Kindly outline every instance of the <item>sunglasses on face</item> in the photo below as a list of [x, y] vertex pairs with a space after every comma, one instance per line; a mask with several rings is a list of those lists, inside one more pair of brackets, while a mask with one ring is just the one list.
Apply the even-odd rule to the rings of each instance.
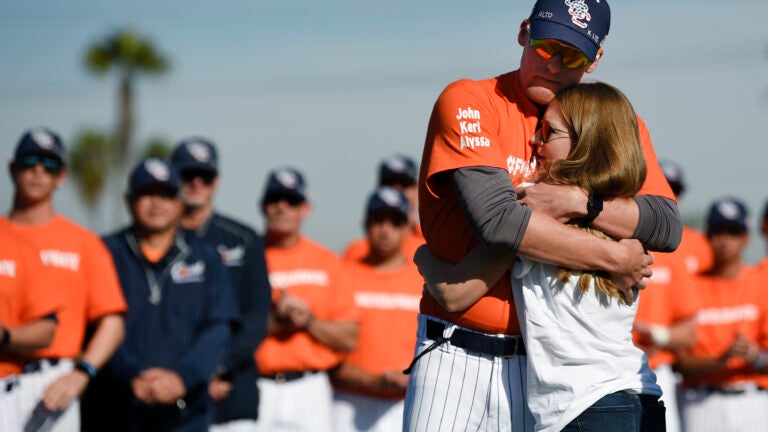
[[24, 170], [36, 167], [38, 164], [42, 164], [46, 172], [55, 175], [60, 173], [63, 167], [63, 163], [57, 159], [45, 156], [37, 155], [30, 155], [22, 158], [15, 163], [16, 166], [23, 170]]
[[[540, 134], [542, 143], [547, 143], [554, 139], [563, 138], [573, 138], [573, 135], [567, 131], [555, 128], [550, 126], [548, 122], [542, 120], [541, 125]], [[554, 134], [562, 134], [557, 136], [551, 136]]]
[[281, 202], [285, 202], [292, 207], [296, 207], [300, 205], [306, 201], [299, 196], [291, 194], [272, 194], [274, 195], [269, 195], [264, 198], [264, 205], [275, 204]]
[[181, 178], [183, 182], [187, 183], [192, 182], [199, 177], [205, 185], [210, 186], [214, 180], [216, 176], [216, 174], [210, 171], [204, 170], [188, 170], [180, 173]]
[[543, 39], [530, 39], [531, 45], [539, 56], [547, 60], [548, 60], [558, 54], [561, 54], [561, 62], [564, 67], [568, 69], [577, 69], [585, 67], [590, 63], [589, 59], [579, 50], [574, 48], [570, 48], [558, 43]]

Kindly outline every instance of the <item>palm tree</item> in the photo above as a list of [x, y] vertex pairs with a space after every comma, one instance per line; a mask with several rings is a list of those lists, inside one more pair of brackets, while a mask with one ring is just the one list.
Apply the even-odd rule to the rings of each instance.
[[109, 135], [104, 132], [93, 130], [85, 130], [80, 132], [74, 140], [68, 156], [68, 170], [80, 193], [81, 197], [88, 208], [92, 228], [95, 222], [96, 206], [107, 181], [107, 175], [109, 168]]
[[[128, 29], [122, 29], [112, 33], [90, 47], [85, 55], [84, 62], [87, 68], [94, 73], [102, 75], [113, 69], [119, 78], [118, 120], [110, 145], [109, 158], [119, 185], [123, 179], [132, 139], [134, 122], [133, 109], [133, 94], [134, 82], [138, 74], [160, 74], [168, 69], [168, 60], [158, 52], [150, 41]], [[119, 201], [117, 215], [121, 214]]]

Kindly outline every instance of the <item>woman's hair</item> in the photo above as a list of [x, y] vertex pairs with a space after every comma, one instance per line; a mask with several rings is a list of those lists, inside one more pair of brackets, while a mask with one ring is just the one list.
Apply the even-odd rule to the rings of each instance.
[[[578, 185], [588, 192], [610, 198], [626, 198], [635, 196], [645, 181], [646, 173], [646, 164], [640, 141], [636, 114], [631, 104], [624, 94], [613, 86], [600, 82], [578, 84], [558, 92], [554, 99], [559, 105], [573, 141], [572, 148], [567, 158], [552, 162], [547, 174], [549, 181], [558, 184]], [[602, 272], [583, 272], [579, 280], [579, 288], [585, 292], [590, 285], [591, 276], [595, 276], [595, 285], [599, 290], [624, 302], [625, 300], [613, 282]], [[570, 277], [570, 270], [561, 268], [557, 278], [564, 282]], [[587, 227], [586, 230], [601, 237], [610, 238], [601, 232]]]

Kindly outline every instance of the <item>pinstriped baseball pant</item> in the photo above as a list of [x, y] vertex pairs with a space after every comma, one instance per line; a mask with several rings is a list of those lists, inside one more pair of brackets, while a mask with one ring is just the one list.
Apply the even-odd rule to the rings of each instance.
[[745, 432], [768, 431], [768, 391], [762, 390], [753, 387], [746, 389], [742, 394], [725, 394], [702, 389], [684, 389], [681, 395], [680, 406], [683, 426], [683, 430], [687, 432]]
[[[408, 432], [437, 431], [501, 431], [524, 432], [533, 431], [534, 421], [526, 405], [525, 394], [527, 358], [523, 356], [500, 357], [477, 353], [444, 343], [437, 348], [424, 355], [414, 364], [410, 378], [405, 402], [403, 430]], [[426, 337], [426, 317], [420, 314], [416, 356], [435, 342]], [[443, 336], [448, 337], [457, 326], [444, 322], [447, 326]]]

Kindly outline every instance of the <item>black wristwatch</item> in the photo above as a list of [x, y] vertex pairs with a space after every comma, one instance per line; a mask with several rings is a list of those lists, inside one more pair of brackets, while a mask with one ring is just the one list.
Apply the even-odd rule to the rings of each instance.
[[74, 368], [81, 371], [85, 373], [92, 379], [95, 377], [97, 372], [95, 367], [90, 363], [82, 359], [77, 359], [74, 363]]
[[587, 206], [587, 215], [580, 220], [579, 226], [583, 228], [589, 226], [590, 223], [599, 215], [603, 208], [603, 197], [604, 196], [590, 193], [588, 197]]

